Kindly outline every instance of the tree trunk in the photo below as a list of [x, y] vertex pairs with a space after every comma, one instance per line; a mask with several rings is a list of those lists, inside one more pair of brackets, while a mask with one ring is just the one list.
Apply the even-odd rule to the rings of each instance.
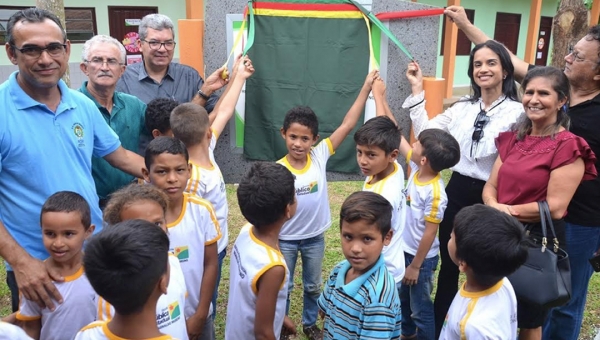
[[[57, 16], [66, 32], [65, 13], [64, 8], [64, 4], [63, 0], [36, 0], [36, 7], [42, 9], [48, 10]], [[69, 65], [67, 60], [67, 66], [66, 71], [62, 78], [65, 83], [70, 87], [70, 74], [68, 65]]]
[[561, 0], [558, 11], [553, 21], [553, 29], [552, 33], [553, 37], [552, 66], [563, 69], [565, 65], [564, 57], [569, 54], [570, 48], [587, 33], [588, 27], [588, 12], [582, 0]]

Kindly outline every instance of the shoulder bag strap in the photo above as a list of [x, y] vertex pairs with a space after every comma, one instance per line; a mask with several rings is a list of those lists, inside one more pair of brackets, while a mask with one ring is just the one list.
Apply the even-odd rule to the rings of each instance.
[[538, 201], [538, 206], [540, 217], [540, 222], [542, 234], [542, 252], [544, 252], [547, 246], [547, 221], [545, 211], [545, 207], [547, 207], [547, 205], [545, 201]]
[[543, 205], [543, 207], [545, 216], [547, 221], [547, 225], [548, 225], [552, 234], [553, 235], [551, 235], [554, 247], [554, 252], [557, 252], [559, 247], [559, 242], [556, 234], [551, 215], [549, 206], [547, 202], [548, 201], [543, 201], [539, 203]]

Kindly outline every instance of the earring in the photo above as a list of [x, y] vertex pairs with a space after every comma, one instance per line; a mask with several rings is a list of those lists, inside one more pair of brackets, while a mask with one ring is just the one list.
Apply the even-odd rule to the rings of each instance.
[[503, 79], [506, 79], [506, 75], [505, 76], [504, 74]]

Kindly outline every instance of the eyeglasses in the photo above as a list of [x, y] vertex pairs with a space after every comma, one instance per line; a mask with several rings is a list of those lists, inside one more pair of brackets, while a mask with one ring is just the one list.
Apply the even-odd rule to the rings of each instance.
[[159, 50], [164, 45], [165, 49], [169, 51], [174, 49], [176, 44], [174, 41], [161, 42], [157, 41], [153, 41], [141, 40], [147, 43], [152, 50]]
[[488, 115], [487, 117], [487, 112], [483, 110], [481, 110], [478, 114], [475, 120], [474, 125], [475, 129], [473, 132], [472, 137], [472, 141], [470, 153], [470, 156], [473, 157], [473, 147], [482, 139], [484, 135], [484, 131], [483, 129], [486, 124], [490, 121], [490, 117]]
[[115, 67], [123, 64], [121, 63], [117, 60], [113, 58], [108, 59], [104, 59], [97, 57], [95, 57], [90, 60], [83, 60], [87, 63], [95, 67], [102, 67], [105, 63], [110, 67]]
[[52, 57], [57, 57], [62, 56], [66, 49], [68, 45], [57, 43], [51, 43], [45, 47], [41, 47], [36, 45], [27, 45], [23, 48], [19, 48], [14, 45], [9, 45], [13, 48], [17, 50], [25, 56], [34, 59], [36, 59], [40, 57], [43, 51], [45, 51]]
[[575, 51], [574, 50], [573, 46], [569, 46], [568, 49], [568, 53], [566, 57], [572, 56], [573, 60], [574, 61], [579, 62], [583, 62], [587, 61], [592, 62], [594, 61], [586, 59], [579, 54], [579, 52]]

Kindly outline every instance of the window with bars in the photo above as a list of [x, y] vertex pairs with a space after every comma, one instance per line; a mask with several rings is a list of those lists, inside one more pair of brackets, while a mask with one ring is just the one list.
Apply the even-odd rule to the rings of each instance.
[[[65, 22], [67, 37], [72, 43], [83, 43], [92, 37], [97, 34], [97, 29], [95, 12], [95, 8], [91, 7], [65, 7]], [[6, 29], [9, 18], [17, 11], [28, 8], [29, 7], [15, 6], [0, 6], [0, 44], [6, 43]]]

